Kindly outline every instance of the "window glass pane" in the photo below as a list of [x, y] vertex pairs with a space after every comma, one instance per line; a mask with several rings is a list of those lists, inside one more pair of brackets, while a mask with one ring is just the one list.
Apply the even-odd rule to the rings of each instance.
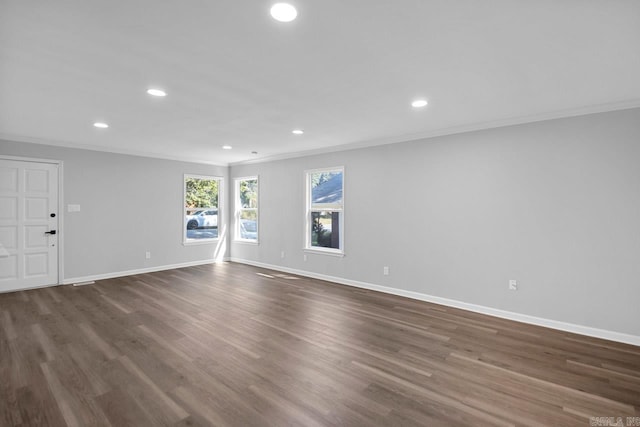
[[236, 240], [247, 240], [257, 242], [258, 238], [258, 177], [250, 177], [248, 178], [236, 179], [235, 183], [236, 201], [236, 223], [234, 235]]
[[343, 175], [342, 171], [323, 171], [310, 174], [311, 194], [311, 203], [312, 207], [321, 209], [342, 208], [343, 192]]
[[248, 240], [257, 240], [257, 212], [254, 210], [244, 210], [240, 212], [240, 238]]
[[339, 226], [340, 212], [320, 211], [322, 212], [311, 212], [311, 247], [323, 247], [336, 249], [340, 249]]
[[185, 177], [185, 209], [186, 239], [209, 239], [218, 237], [218, 215], [219, 179], [205, 179], [199, 178]]
[[240, 198], [241, 208], [257, 208], [258, 194], [258, 183], [257, 179], [252, 179], [250, 180], [244, 180], [240, 181], [239, 186], [239, 194]]

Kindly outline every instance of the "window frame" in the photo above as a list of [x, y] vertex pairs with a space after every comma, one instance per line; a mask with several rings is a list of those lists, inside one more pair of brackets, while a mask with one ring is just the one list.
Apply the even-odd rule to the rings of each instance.
[[[327, 255], [345, 257], [344, 233], [345, 213], [345, 166], [336, 166], [332, 167], [327, 167], [304, 170], [305, 184], [305, 200], [304, 241], [303, 252]], [[314, 209], [312, 206], [312, 187], [311, 176], [316, 173], [327, 172], [335, 172], [338, 171], [342, 173], [342, 203], [340, 208], [324, 209]], [[339, 249], [314, 246], [312, 246], [312, 221], [311, 216], [312, 212], [339, 212]]]
[[[260, 238], [260, 182], [259, 175], [239, 177], [234, 178], [234, 197], [235, 201], [234, 206], [234, 220], [235, 224], [234, 229], [234, 242], [241, 243], [258, 245]], [[243, 210], [255, 210], [256, 214], [256, 239], [245, 239], [241, 238], [240, 227], [240, 215]], [[252, 180], [256, 180], [257, 192], [256, 202], [257, 202], [256, 208], [243, 208], [240, 199], [240, 183], [243, 181], [249, 181]]]
[[[212, 175], [192, 174], [185, 174], [183, 176], [183, 189], [182, 210], [181, 214], [182, 218], [182, 241], [185, 246], [217, 243], [222, 238], [221, 234], [221, 230], [224, 230], [224, 208], [225, 202], [224, 181], [224, 177]], [[186, 202], [187, 190], [186, 180], [189, 178], [207, 180], [218, 180], [218, 191], [217, 222], [218, 236], [213, 238], [191, 239], [187, 238]], [[210, 207], [202, 209], [212, 209]]]

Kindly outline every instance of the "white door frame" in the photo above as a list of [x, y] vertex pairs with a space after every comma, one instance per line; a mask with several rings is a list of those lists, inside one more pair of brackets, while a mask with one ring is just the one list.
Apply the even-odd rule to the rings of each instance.
[[[63, 258], [64, 251], [63, 249], [64, 241], [63, 216], [64, 218], [63, 191], [63, 161], [59, 160], [34, 158], [17, 156], [0, 155], [0, 160], [7, 160], [39, 163], [54, 164], [58, 166], [58, 231], [57, 251], [58, 265], [58, 272], [57, 285], [62, 285], [64, 276], [63, 265], [64, 267]], [[24, 291], [28, 289], [20, 289]]]

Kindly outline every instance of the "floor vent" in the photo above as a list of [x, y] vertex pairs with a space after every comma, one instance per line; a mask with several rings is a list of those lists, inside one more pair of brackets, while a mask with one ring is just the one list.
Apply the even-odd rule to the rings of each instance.
[[90, 285], [95, 283], [95, 281], [84, 281], [86, 282], [82, 282], [74, 283], [73, 285], [74, 287], [79, 286]]
[[274, 278], [274, 276], [262, 273], [255, 273], [258, 275], [264, 277], [270, 278]]
[[275, 276], [279, 278], [281, 278], [291, 280], [297, 280], [300, 278], [298, 277], [292, 276], [284, 274], [276, 274]]

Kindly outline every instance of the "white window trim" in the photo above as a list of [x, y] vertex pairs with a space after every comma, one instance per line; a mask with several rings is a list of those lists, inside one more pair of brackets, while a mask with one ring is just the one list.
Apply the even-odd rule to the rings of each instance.
[[[212, 175], [183, 174], [183, 180], [182, 184], [183, 188], [183, 195], [181, 216], [182, 220], [182, 235], [183, 245], [187, 246], [209, 244], [217, 243], [222, 238], [221, 231], [225, 229], [223, 209], [226, 204], [224, 188], [224, 177]], [[206, 179], [209, 180], [214, 179], [218, 180], [218, 216], [217, 220], [218, 228], [218, 237], [214, 238], [196, 239], [188, 239], [186, 233], [185, 205], [186, 201], [186, 178]]]
[[[305, 191], [304, 210], [305, 215], [304, 226], [304, 233], [303, 252], [310, 253], [341, 257], [345, 257], [344, 234], [345, 202], [345, 166], [335, 166], [333, 167], [327, 167], [305, 170], [304, 173]], [[342, 172], [343, 177], [342, 190], [342, 208], [339, 210], [333, 210], [341, 213], [339, 222], [340, 232], [339, 241], [340, 249], [337, 249], [311, 246], [311, 226], [310, 222], [311, 214], [311, 186], [310, 177], [312, 173], [331, 171], [338, 171]]]
[[[260, 223], [260, 179], [258, 174], [253, 176], [239, 177], [234, 178], [234, 232], [234, 242], [253, 245], [259, 245], [261, 224]], [[242, 239], [240, 236], [240, 214], [241, 210], [240, 205], [240, 200], [239, 185], [240, 181], [253, 180], [253, 179], [257, 180], [257, 185], [258, 189], [256, 214], [257, 228], [257, 236], [256, 240], [246, 239]]]

